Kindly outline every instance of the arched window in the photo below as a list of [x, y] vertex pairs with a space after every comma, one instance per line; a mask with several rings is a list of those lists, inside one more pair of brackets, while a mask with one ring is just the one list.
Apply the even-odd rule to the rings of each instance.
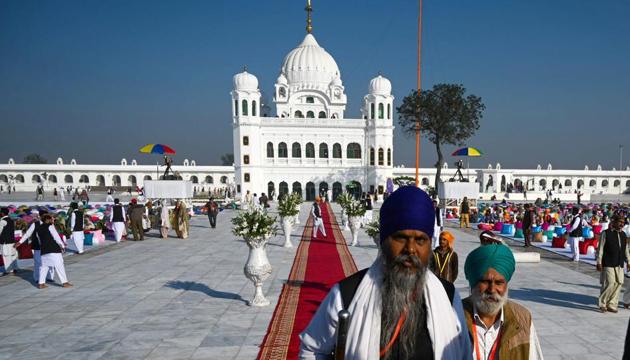
[[313, 104], [314, 102], [314, 98], [312, 97], [306, 97], [306, 103]]
[[242, 100], [242, 108], [241, 112], [243, 116], [248, 116], [248, 105], [247, 100]]
[[312, 182], [307, 182], [306, 187], [306, 201], [314, 201], [315, 199], [316, 194], [315, 191], [315, 184]]
[[79, 181], [81, 183], [87, 183], [85, 184], [89, 183], [89, 179], [87, 175], [81, 175]]
[[333, 146], [333, 158], [342, 158], [342, 155], [341, 146], [339, 143], [335, 143]]
[[287, 158], [288, 156], [288, 152], [286, 143], [282, 142], [278, 144], [278, 157], [281, 158]]
[[387, 166], [391, 166], [392, 164], [392, 155], [391, 148], [388, 148], [387, 151]]
[[244, 155], [243, 158], [243, 164], [247, 165], [251, 162], [250, 161], [249, 155]]
[[579, 181], [578, 179], [577, 185], [578, 189], [579, 189], [583, 188], [584, 184], [584, 182], [581, 178]]
[[267, 157], [269, 158], [273, 158], [274, 156], [274, 151], [273, 144], [272, 142], [268, 142], [267, 145]]
[[608, 187], [609, 183], [609, 181], [607, 180], [603, 180], [601, 184], [601, 187], [606, 188]]
[[270, 181], [269, 183], [268, 181], [268, 188], [267, 193], [270, 199], [273, 200], [273, 198], [272, 198], [275, 192], [275, 187], [274, 183]]
[[102, 175], [97, 175], [96, 180], [97, 186], [106, 186], [105, 179], [106, 178]]
[[301, 184], [298, 182], [294, 182], [292, 185], [292, 193], [296, 193], [302, 196], [302, 191]]
[[[7, 175], [5, 175], [1, 174], [0, 177], [0, 182], [4, 183], [8, 183], [8, 179]], [[51, 176], [53, 176], [52, 174]]]
[[309, 142], [309, 143], [306, 144], [305, 153], [306, 158], [315, 158], [315, 155], [314, 144]]
[[[24, 177], [23, 175], [16, 175], [15, 178], [15, 182], [18, 183], [23, 183], [25, 182]], [[68, 176], [67, 174], [66, 179], [69, 175], [70, 177], [71, 180], [72, 178], [69, 174]]]
[[379, 103], [378, 108], [378, 117], [379, 119], [383, 119], [384, 117], [384, 105], [381, 103]]
[[137, 184], [137, 181], [135, 176], [134, 175], [130, 175], [128, 178], [128, 184], [134, 186]]
[[373, 147], [371, 147], [370, 150], [370, 165], [373, 166], [375, 165], [375, 151]]
[[323, 143], [320, 143], [319, 148], [319, 158], [328, 158], [329, 156], [328, 152], [328, 148], [327, 144]]
[[237, 116], [238, 116], [238, 100], [234, 100], [234, 115]]
[[422, 177], [421, 184], [424, 186], [428, 186], [429, 184], [429, 178], [425, 177], [423, 179]]
[[337, 197], [343, 192], [342, 185], [340, 182], [334, 182], [333, 185], [333, 199], [331, 200], [335, 201]]
[[289, 190], [288, 188], [288, 184], [284, 181], [279, 184], [279, 196], [283, 196], [288, 194]]
[[226, 184], [227, 182], [227, 176], [222, 176], [220, 179], [220, 181], [222, 184]]
[[630, 180], [627, 180], [626, 183], [626, 188], [630, 188]]
[[361, 148], [359, 144], [357, 143], [351, 143], [347, 145], [347, 158], [350, 159], [360, 159], [361, 157]]
[[192, 176], [191, 175], [190, 180], [193, 184], [198, 184], [199, 180], [198, 182], [198, 177], [196, 176]]
[[371, 103], [370, 106], [370, 119], [374, 119], [375, 117], [375, 107], [374, 103]]
[[299, 143], [295, 142], [292, 145], [292, 157], [295, 158], [301, 158], [301, 146]]
[[36, 174], [32, 176], [32, 183], [40, 183], [42, 180], [40, 176]]
[[[57, 179], [56, 175], [49, 175], [48, 177], [48, 181], [51, 183], [57, 183], [58, 180]], [[0, 178], [0, 182], [2, 181]]]
[[568, 187], [572, 186], [572, 181], [569, 179], [565, 180], [565, 181], [564, 185]]
[[205, 178], [205, 182], [208, 184], [213, 184], [213, 177], [211, 176], [206, 176]]
[[387, 119], [391, 119], [391, 104], [387, 104]]
[[621, 183], [620, 180], [615, 180], [613, 184], [614, 187], [619, 187]]
[[254, 99], [252, 102], [252, 116], [257, 116], [257, 103]]
[[121, 186], [121, 180], [120, 176], [116, 175], [115, 174], [112, 178], [112, 182], [114, 186]]
[[299, 110], [295, 112], [295, 118], [304, 118], [303, 113]]
[[320, 111], [318, 115], [318, 118], [326, 118], [326, 113], [324, 111]]
[[68, 184], [72, 184], [73, 182], [73, 177], [70, 175], [65, 175], [64, 180], [64, 182]]
[[378, 164], [379, 166], [383, 166], [384, 164], [384, 150], [381, 148], [379, 148], [378, 153]]
[[593, 179], [589, 181], [589, 187], [595, 187], [596, 185], [596, 180]]
[[314, 117], [314, 112], [312, 111], [307, 111], [306, 116], [306, 118], [314, 118], [315, 116]]
[[152, 180], [152, 177], [149, 175], [145, 175], [143, 178], [144, 181], [148, 180]]

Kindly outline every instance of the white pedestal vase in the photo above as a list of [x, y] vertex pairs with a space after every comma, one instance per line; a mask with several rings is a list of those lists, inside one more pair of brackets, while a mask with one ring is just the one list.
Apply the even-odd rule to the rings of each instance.
[[345, 230], [349, 230], [349, 224], [348, 217], [345, 212], [346, 211], [342, 209], [342, 213], [341, 214], [343, 229]]
[[293, 247], [291, 240], [290, 241], [292, 227], [293, 223], [293, 217], [282, 217], [281, 220], [282, 228], [284, 232], [285, 238], [285, 242], [283, 246], [287, 248], [289, 248]]
[[353, 216], [349, 218], [349, 226], [351, 231], [352, 237], [352, 241], [350, 245], [350, 246], [354, 246], [357, 245], [358, 241], [358, 235], [361, 225], [361, 217]]
[[254, 283], [255, 289], [255, 293], [253, 299], [247, 303], [251, 306], [268, 306], [270, 303], [265, 297], [262, 290], [263, 281], [267, 279], [272, 272], [272, 268], [268, 260], [266, 253], [266, 247], [267, 239], [245, 239], [249, 247], [249, 256], [244, 268], [244, 273], [247, 278]]
[[294, 217], [293, 223], [296, 224], [300, 224], [299, 215], [299, 211], [298, 214], [297, 213]]

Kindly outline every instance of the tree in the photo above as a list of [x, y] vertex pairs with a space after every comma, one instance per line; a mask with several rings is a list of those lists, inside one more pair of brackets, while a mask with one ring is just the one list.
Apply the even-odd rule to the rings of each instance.
[[422, 91], [419, 97], [417, 90], [412, 90], [410, 94], [404, 98], [401, 105], [397, 109], [399, 116], [399, 123], [407, 135], [415, 134], [417, 121], [419, 121], [420, 130], [436, 147], [438, 159], [435, 165], [437, 172], [434, 187], [437, 194], [444, 158], [442, 153], [441, 146], [446, 144], [455, 145], [463, 145], [464, 141], [471, 137], [479, 127], [479, 121], [482, 117], [485, 106], [480, 98], [472, 94], [465, 96], [466, 90], [461, 84], [436, 84], [432, 89]]
[[47, 162], [48, 161], [39, 154], [35, 153], [31, 153], [31, 154], [26, 155], [22, 162], [25, 164], [46, 164]]
[[231, 153], [227, 153], [221, 156], [221, 161], [223, 166], [232, 166], [234, 163], [234, 155]]

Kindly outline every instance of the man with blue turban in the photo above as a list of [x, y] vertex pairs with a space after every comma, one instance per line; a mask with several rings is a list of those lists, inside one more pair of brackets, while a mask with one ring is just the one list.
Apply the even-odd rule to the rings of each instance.
[[[425, 192], [413, 186], [406, 186], [398, 189], [387, 198], [380, 209], [380, 250], [376, 259], [370, 268], [360, 271], [335, 285], [320, 305], [311, 322], [301, 335], [300, 359], [318, 359], [329, 358], [333, 352], [343, 352], [345, 360], [412, 359], [433, 359], [466, 360], [471, 358], [470, 339], [466, 330], [464, 313], [460, 297], [452, 284], [439, 278], [427, 269], [432, 251], [435, 211], [431, 200]], [[341, 310], [349, 312], [347, 328], [339, 327], [339, 314]], [[337, 338], [346, 339], [345, 344], [336, 342]]]
[[462, 300], [467, 324], [473, 344], [473, 356], [474, 360], [515, 359], [543, 359], [542, 353], [530, 312], [524, 307], [508, 299], [508, 284], [515, 270], [515, 259], [511, 251], [506, 245], [494, 243], [480, 246], [469, 254], [465, 262], [465, 275], [471, 289], [471, 296]]

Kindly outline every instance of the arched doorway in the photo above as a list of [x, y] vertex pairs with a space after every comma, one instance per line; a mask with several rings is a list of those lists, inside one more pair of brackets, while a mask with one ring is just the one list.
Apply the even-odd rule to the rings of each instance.
[[579, 181], [578, 179], [577, 185], [578, 189], [580, 189], [584, 186], [584, 182], [581, 178]]
[[112, 182], [114, 186], [121, 186], [121, 179], [119, 175], [114, 175], [112, 178]]
[[[552, 182], [552, 189], [554, 190], [559, 187], [560, 182], [559, 181], [558, 179], [554, 179]], [[541, 184], [542, 186], [542, 183]]]
[[307, 182], [306, 187], [306, 200], [309, 201], [314, 201], [315, 199], [316, 194], [315, 193], [315, 186], [313, 182]]
[[301, 183], [297, 182], [294, 182], [292, 185], [292, 193], [296, 193], [300, 195], [300, 197], [303, 197]]
[[547, 185], [547, 183], [545, 179], [540, 179], [539, 181], [539, 185], [541, 189], [541, 190], [545, 190]]
[[333, 185], [333, 202], [342, 192], [342, 184], [339, 182], [334, 182]]
[[270, 181], [268, 184], [267, 194], [270, 200], [273, 200], [273, 196], [275, 195], [275, 187], [274, 183]]
[[289, 192], [288, 184], [284, 181], [279, 184], [279, 196], [284, 196], [288, 194]]
[[102, 175], [97, 175], [96, 180], [97, 186], [104, 187], [105, 185], [105, 177]]
[[506, 180], [505, 175], [502, 175], [501, 179], [501, 183], [500, 188], [501, 188], [501, 192], [505, 192], [506, 190]]
[[135, 176], [134, 175], [130, 175], [128, 178], [128, 184], [131, 186], [136, 186], [137, 184], [137, 180]]
[[361, 196], [362, 192], [362, 188], [361, 184], [357, 181], [353, 180], [346, 184], [346, 191], [350, 193], [355, 199], [359, 199]]

